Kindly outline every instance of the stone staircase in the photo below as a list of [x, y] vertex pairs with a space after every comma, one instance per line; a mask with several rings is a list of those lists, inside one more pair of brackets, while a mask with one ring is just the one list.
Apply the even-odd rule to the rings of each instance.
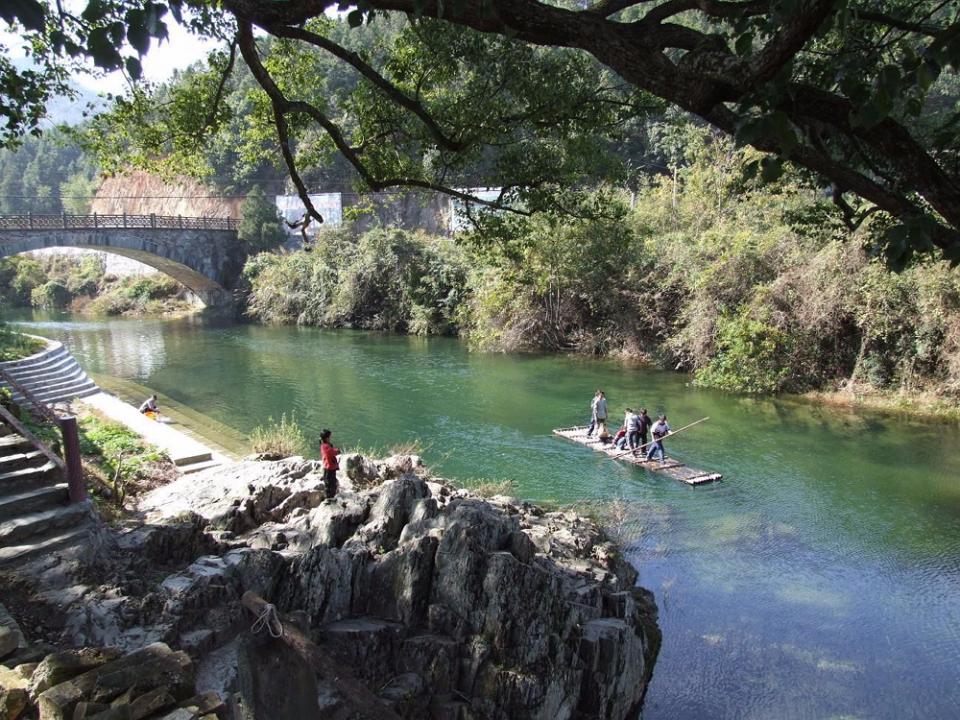
[[16, 433], [9, 425], [0, 422], [0, 568], [69, 546], [83, 543], [87, 540], [92, 512], [90, 501], [69, 504], [68, 485], [63, 479], [61, 469], [29, 440]]
[[[99, 391], [98, 386], [83, 370], [61, 342], [48, 341], [48, 349], [25, 359], [0, 363], [0, 367], [11, 377], [16, 384], [30, 392], [33, 399], [46, 405], [63, 402], [91, 395]], [[14, 402], [25, 408], [33, 407], [31, 399], [25, 398], [16, 387], [10, 387]], [[5, 384], [0, 378], [0, 386]]]

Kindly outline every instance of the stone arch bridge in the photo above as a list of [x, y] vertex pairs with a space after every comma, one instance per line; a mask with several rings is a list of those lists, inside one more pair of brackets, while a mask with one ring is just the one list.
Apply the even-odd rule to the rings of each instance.
[[29, 214], [0, 215], [0, 258], [42, 248], [73, 247], [102, 251], [134, 259], [158, 270], [181, 282], [209, 306], [228, 305], [248, 254], [237, 236], [237, 223], [229, 218], [189, 217], [152, 215], [37, 215]]

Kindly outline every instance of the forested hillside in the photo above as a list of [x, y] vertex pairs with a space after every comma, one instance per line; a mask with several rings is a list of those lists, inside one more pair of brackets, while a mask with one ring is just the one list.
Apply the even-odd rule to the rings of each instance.
[[58, 130], [49, 130], [40, 137], [27, 137], [16, 150], [0, 150], [0, 213], [86, 213], [97, 186], [96, 164], [69, 136]]

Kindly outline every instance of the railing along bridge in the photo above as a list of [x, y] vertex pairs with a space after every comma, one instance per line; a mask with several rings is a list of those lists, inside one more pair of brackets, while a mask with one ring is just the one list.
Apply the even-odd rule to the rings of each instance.
[[145, 215], [127, 214], [102, 214], [96, 213], [84, 215], [63, 213], [57, 214], [42, 214], [26, 213], [0, 215], [0, 229], [22, 230], [83, 229], [177, 229], [204, 230], [237, 230], [237, 222], [229, 217], [192, 217], [149, 214]]

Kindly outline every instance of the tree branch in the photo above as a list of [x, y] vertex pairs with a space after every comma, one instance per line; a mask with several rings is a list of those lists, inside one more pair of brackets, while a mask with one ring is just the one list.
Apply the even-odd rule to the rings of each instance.
[[201, 140], [205, 131], [214, 125], [216, 118], [217, 110], [222, 101], [227, 82], [232, 73], [235, 62], [238, 41], [236, 35], [231, 42], [227, 64], [223, 71], [206, 120], [201, 131], [196, 139]]
[[238, 20], [238, 29], [237, 40], [243, 57], [255, 78], [270, 99], [282, 155], [295, 188], [309, 215], [321, 223], [325, 221], [312, 202], [307, 189], [298, 171], [295, 158], [289, 144], [289, 133], [285, 115], [290, 105], [260, 60], [250, 21]]
[[652, 0], [601, 0], [594, 5], [585, 9], [583, 13], [595, 15], [606, 18], [623, 10], [638, 5], [652, 2]]
[[306, 101], [291, 101], [286, 98], [260, 60], [256, 47], [251, 22], [240, 21], [238, 35], [241, 53], [255, 78], [271, 100], [281, 151], [299, 196], [310, 215], [322, 223], [323, 219], [310, 200], [309, 193], [297, 170], [295, 159], [289, 143], [289, 135], [286, 114], [299, 113], [308, 115], [324, 129], [341, 153], [355, 169], [368, 187], [374, 191], [403, 186], [416, 187], [446, 194], [466, 202], [529, 216], [527, 211], [485, 200], [467, 193], [419, 178], [405, 177], [377, 179], [362, 162], [356, 151], [346, 140], [340, 128], [318, 108]]
[[763, 83], [772, 79], [780, 70], [787, 63], [797, 54], [816, 32], [825, 20], [834, 10], [837, 0], [810, 0], [809, 4], [787, 21], [784, 25], [767, 43], [756, 56], [752, 64], [750, 80], [755, 83]]
[[320, 48], [343, 60], [353, 67], [389, 97], [393, 102], [409, 111], [418, 117], [440, 146], [455, 152], [465, 149], [466, 144], [453, 139], [446, 135], [423, 105], [407, 95], [368, 64], [357, 54], [341, 46], [318, 34], [300, 27], [278, 26], [264, 26], [266, 31], [276, 36], [301, 40]]
[[932, 37], [938, 37], [946, 28], [937, 26], [911, 22], [890, 16], [883, 13], [867, 11], [856, 10], [855, 15], [857, 18], [864, 21], [888, 26], [896, 29]]
[[669, 0], [650, 10], [643, 18], [643, 23], [658, 24], [664, 20], [682, 12], [695, 9], [711, 17], [724, 18], [744, 17], [762, 14], [770, 9], [768, 0], [751, 0], [743, 2], [728, 2], [721, 0]]

